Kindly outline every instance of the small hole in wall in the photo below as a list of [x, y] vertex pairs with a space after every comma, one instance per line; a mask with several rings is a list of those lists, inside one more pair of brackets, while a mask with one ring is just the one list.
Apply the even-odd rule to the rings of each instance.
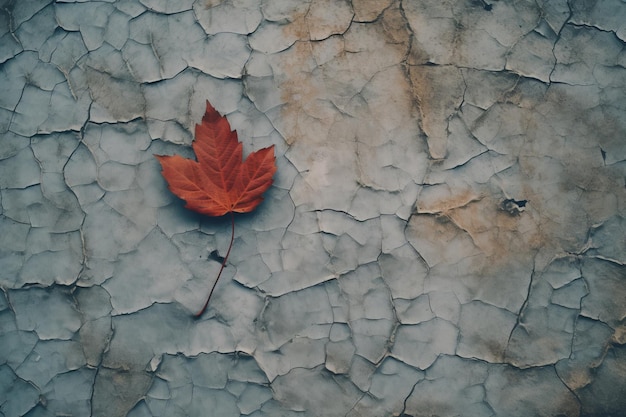
[[528, 200], [526, 200], [505, 199], [501, 204], [501, 209], [507, 212], [512, 215], [518, 215], [524, 210]]

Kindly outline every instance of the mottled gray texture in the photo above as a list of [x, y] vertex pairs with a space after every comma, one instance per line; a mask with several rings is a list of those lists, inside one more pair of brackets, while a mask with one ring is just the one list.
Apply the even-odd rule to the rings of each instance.
[[[626, 3], [622, 0], [351, 0], [112, 0], [102, 1], [0, 0], [0, 416], [220, 416], [350, 417], [433, 416], [619, 416], [626, 410], [626, 66]], [[223, 257], [230, 241], [230, 222], [189, 213], [168, 190], [153, 154], [193, 155], [189, 146], [208, 99], [230, 122], [248, 152], [275, 144], [278, 170], [264, 201], [253, 213], [237, 216], [233, 251], [205, 315], [194, 320], [220, 267], [212, 251]]]

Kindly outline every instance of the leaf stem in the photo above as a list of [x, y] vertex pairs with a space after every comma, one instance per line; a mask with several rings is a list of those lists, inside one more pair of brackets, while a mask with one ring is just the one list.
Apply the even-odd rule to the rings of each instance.
[[231, 210], [230, 214], [231, 224], [231, 238], [228, 250], [223, 260], [218, 274], [205, 303], [202, 309], [196, 314], [195, 313], [195, 318], [199, 318], [205, 311], [222, 273], [223, 269], [224, 269], [232, 248], [234, 240], [235, 225], [234, 218], [234, 214]]

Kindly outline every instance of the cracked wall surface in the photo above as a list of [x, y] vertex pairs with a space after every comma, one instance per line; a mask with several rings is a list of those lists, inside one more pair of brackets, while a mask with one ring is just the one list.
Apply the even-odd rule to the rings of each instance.
[[[0, 13], [0, 416], [313, 416], [621, 416], [626, 408], [626, 3], [621, 0], [111, 0], [3, 0]], [[208, 99], [231, 122], [247, 152], [275, 144], [278, 170], [262, 205], [253, 213], [238, 216], [233, 251], [205, 315], [194, 319], [214, 281], [230, 239], [230, 221], [192, 214], [168, 191], [154, 154], [193, 156], [190, 145]]]

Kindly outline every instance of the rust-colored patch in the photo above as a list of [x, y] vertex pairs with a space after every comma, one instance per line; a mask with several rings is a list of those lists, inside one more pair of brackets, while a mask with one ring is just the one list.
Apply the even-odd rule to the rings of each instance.
[[416, 209], [418, 213], [423, 214], [423, 213], [436, 214], [448, 214], [449, 211], [465, 206], [472, 202], [481, 200], [484, 197], [469, 189], [465, 189], [434, 201], [426, 201], [418, 200]]
[[416, 99], [421, 117], [421, 128], [427, 136], [427, 141], [430, 155], [432, 159], [439, 160], [445, 158], [447, 154], [447, 120], [457, 111], [463, 100], [465, 85], [460, 69], [452, 66], [409, 66], [409, 73], [412, 92]]
[[[513, 215], [501, 209], [501, 202], [488, 195], [479, 195], [469, 190], [465, 190], [439, 201], [431, 202], [428, 207], [419, 207], [417, 215], [436, 215], [450, 220], [442, 223], [444, 228], [451, 229], [447, 234], [453, 235], [466, 234], [471, 240], [476, 248], [488, 258], [490, 268], [506, 262], [512, 257], [521, 255], [525, 258], [540, 247], [544, 239], [531, 211], [525, 212], [519, 215]], [[432, 231], [426, 230], [415, 231], [423, 237], [427, 235]], [[442, 231], [434, 231], [440, 239]]]

